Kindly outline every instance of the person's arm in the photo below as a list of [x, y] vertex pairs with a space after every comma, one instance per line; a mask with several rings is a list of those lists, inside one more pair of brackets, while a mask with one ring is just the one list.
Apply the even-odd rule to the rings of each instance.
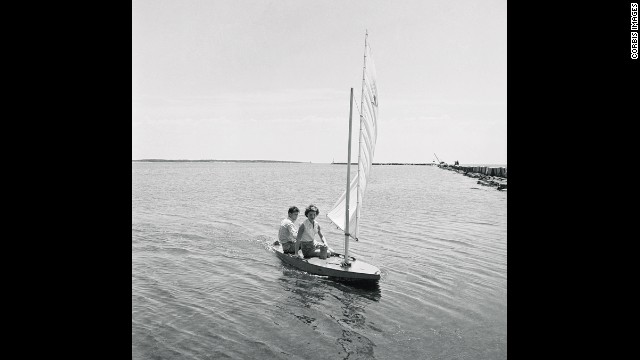
[[292, 237], [295, 238], [297, 237], [297, 231], [294, 224], [292, 222], [288, 224], [287, 223], [287, 227]]
[[281, 245], [280, 244], [280, 243], [279, 239], [282, 233], [282, 226], [280, 226], [278, 232], [278, 240], [277, 238], [273, 244], [275, 246]]
[[325, 236], [322, 234], [320, 225], [318, 225], [318, 233], [320, 237], [321, 240], [323, 241], [324, 245], [328, 246], [327, 242], [326, 241]]
[[[300, 243], [304, 229], [304, 224], [301, 224], [298, 230], [294, 249], [295, 251], [295, 255], [298, 256], [298, 253], [300, 249]], [[301, 256], [304, 257], [304, 256], [305, 255]]]

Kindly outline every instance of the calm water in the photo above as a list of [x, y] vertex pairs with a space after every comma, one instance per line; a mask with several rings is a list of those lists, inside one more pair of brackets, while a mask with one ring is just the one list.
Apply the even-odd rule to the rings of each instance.
[[[358, 288], [308, 274], [284, 265], [267, 246], [277, 238], [278, 226], [291, 204], [303, 209], [312, 202], [320, 208], [319, 220], [331, 247], [342, 253], [344, 237], [325, 216], [346, 186], [346, 166], [323, 164], [171, 163], [132, 163], [132, 359], [507, 359], [507, 193], [475, 184], [477, 180], [432, 166], [373, 166], [364, 202], [359, 242], [350, 242], [350, 254], [382, 269], [382, 278], [374, 288]], [[301, 213], [298, 223], [306, 219]]]

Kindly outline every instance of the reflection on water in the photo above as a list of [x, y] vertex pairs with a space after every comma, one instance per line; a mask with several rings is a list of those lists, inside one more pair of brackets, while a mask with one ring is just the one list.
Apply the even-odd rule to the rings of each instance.
[[282, 289], [287, 294], [280, 309], [294, 317], [300, 324], [310, 327], [313, 331], [330, 332], [334, 343], [339, 349], [338, 358], [347, 359], [361, 358], [374, 359], [375, 343], [365, 335], [364, 331], [371, 329], [379, 331], [376, 327], [367, 325], [366, 310], [367, 305], [381, 301], [381, 290], [378, 282], [366, 282], [338, 281], [332, 278], [314, 275], [299, 271], [287, 264], [283, 264], [283, 275], [278, 279]]
[[378, 301], [380, 300], [381, 292], [380, 287], [378, 282], [368, 281], [353, 280], [338, 278], [328, 278], [330, 284], [338, 286], [338, 285], [342, 285], [352, 289], [356, 292], [363, 296], [370, 298], [371, 300]]

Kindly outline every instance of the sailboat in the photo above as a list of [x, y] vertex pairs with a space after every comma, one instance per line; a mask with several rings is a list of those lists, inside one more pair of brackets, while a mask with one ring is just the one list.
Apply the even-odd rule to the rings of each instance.
[[375, 68], [368, 39], [368, 32], [365, 32], [365, 39], [364, 60], [360, 102], [360, 106], [358, 110], [360, 123], [358, 152], [357, 173], [351, 180], [352, 117], [354, 100], [352, 87], [350, 91], [349, 135], [348, 139], [346, 189], [338, 199], [331, 211], [327, 215], [328, 219], [344, 233], [344, 254], [335, 253], [331, 256], [324, 259], [316, 257], [301, 259], [295, 256], [283, 253], [281, 245], [274, 247], [277, 256], [284, 262], [309, 273], [342, 279], [353, 280], [379, 281], [381, 272], [377, 267], [349, 255], [349, 243], [351, 239], [358, 241], [359, 225], [363, 197], [365, 192], [375, 150], [377, 135], [378, 97]]

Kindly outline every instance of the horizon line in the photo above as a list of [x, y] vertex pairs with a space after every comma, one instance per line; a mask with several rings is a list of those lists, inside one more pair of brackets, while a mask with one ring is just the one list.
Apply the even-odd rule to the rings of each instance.
[[[131, 162], [238, 162], [271, 163], [315, 163], [311, 161], [275, 160], [253, 159], [248, 160], [246, 159], [235, 160], [215, 159], [199, 159], [195, 160], [191, 159], [171, 159], [150, 158], [146, 159], [132, 159]], [[372, 165], [439, 165], [434, 161], [432, 162], [373, 162]], [[485, 165], [489, 164], [506, 166], [506, 163], [463, 163], [460, 165]], [[346, 165], [348, 162], [337, 162], [333, 161], [331, 162], [314, 162], [317, 164], [325, 164]], [[351, 165], [357, 165], [357, 162], [352, 162]]]

